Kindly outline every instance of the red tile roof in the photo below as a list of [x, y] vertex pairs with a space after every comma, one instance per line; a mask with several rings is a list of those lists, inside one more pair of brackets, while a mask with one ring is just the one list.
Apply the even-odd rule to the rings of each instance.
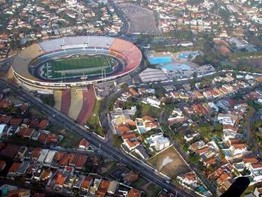
[[45, 128], [49, 125], [49, 121], [47, 120], [41, 120], [39, 124], [38, 123], [38, 128], [41, 130], [47, 129]]
[[20, 126], [22, 124], [23, 120], [22, 118], [11, 118], [9, 122], [9, 124], [17, 126]]
[[38, 159], [41, 153], [42, 149], [43, 148], [36, 147], [38, 148], [34, 148], [31, 152], [31, 155], [32, 159]]
[[36, 129], [38, 127], [39, 121], [35, 119], [33, 120], [31, 120], [29, 124], [29, 125], [31, 128], [35, 128]]
[[50, 143], [49, 144], [53, 143], [57, 143], [58, 141], [58, 136], [56, 134], [52, 133], [51, 133], [47, 135], [46, 143]]
[[130, 128], [130, 127], [126, 125], [118, 125], [120, 126], [116, 126], [118, 127], [116, 128], [120, 135], [122, 135], [127, 132], [132, 130]]
[[8, 99], [2, 99], [0, 102], [0, 108], [7, 108], [11, 106], [12, 104], [10, 100]]
[[83, 147], [88, 148], [90, 144], [86, 139], [82, 139], [79, 143], [79, 147]]
[[59, 161], [59, 164], [63, 166], [68, 165], [69, 160], [70, 158], [70, 154], [65, 153]]
[[10, 158], [14, 158], [18, 151], [19, 147], [19, 146], [11, 144], [7, 144], [3, 150], [1, 151], [1, 155], [4, 157]]
[[106, 193], [109, 186], [110, 182], [109, 180], [102, 180], [100, 183], [97, 191], [96, 194], [97, 197], [104, 197]]
[[260, 162], [258, 163], [253, 163], [251, 164], [252, 168], [257, 169], [258, 168], [262, 168], [262, 163]]
[[14, 162], [9, 169], [9, 171], [7, 172], [11, 173], [15, 173], [19, 168], [21, 164], [22, 163], [17, 162]]
[[127, 197], [140, 197], [141, 196], [141, 192], [139, 190], [132, 188], [131, 189], [128, 194]]
[[76, 163], [76, 168], [78, 169], [82, 169], [84, 166], [86, 162], [88, 157], [85, 155], [79, 155], [78, 159]]
[[90, 176], [86, 176], [81, 185], [81, 188], [88, 189], [90, 186], [92, 182], [93, 178]]
[[10, 120], [12, 117], [10, 116], [3, 115], [1, 116], [0, 117], [1, 117], [0, 122], [3, 123], [8, 124]]
[[56, 179], [56, 184], [60, 186], [62, 186], [64, 183], [66, 178], [63, 174], [59, 172]]
[[34, 133], [34, 129], [32, 128], [23, 128], [25, 127], [19, 129], [21, 130], [18, 131], [18, 135], [19, 135], [23, 137], [31, 138], [32, 134]]
[[254, 163], [257, 163], [258, 161], [258, 159], [256, 157], [252, 156], [246, 156], [248, 157], [244, 157], [243, 160], [244, 163], [252, 163], [250, 164]]

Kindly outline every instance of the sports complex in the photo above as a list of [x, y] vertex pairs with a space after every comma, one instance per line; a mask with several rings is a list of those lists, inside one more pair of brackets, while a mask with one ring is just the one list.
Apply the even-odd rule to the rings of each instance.
[[142, 54], [138, 47], [132, 43], [118, 38], [99, 36], [79, 36], [75, 37], [67, 37], [49, 40], [34, 44], [21, 51], [14, 59], [12, 67], [14, 76], [20, 84], [33, 88], [48, 89], [61, 89], [68, 88], [72, 86], [82, 86], [115, 79], [129, 74], [139, 66], [142, 60]]

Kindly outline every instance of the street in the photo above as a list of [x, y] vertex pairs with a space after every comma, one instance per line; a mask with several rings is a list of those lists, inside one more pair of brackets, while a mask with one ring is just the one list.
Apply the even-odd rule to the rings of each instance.
[[194, 196], [191, 194], [189, 194], [172, 184], [165, 178], [162, 177], [155, 174], [153, 169], [145, 165], [141, 162], [133, 158], [128, 156], [117, 149], [116, 149], [107, 143], [102, 139], [92, 133], [92, 131], [86, 129], [85, 127], [78, 124], [68, 117], [55, 109], [49, 106], [44, 104], [40, 101], [36, 99], [33, 95], [20, 88], [1, 79], [0, 81], [1, 87], [6, 86], [8, 87], [18, 95], [24, 100], [30, 103], [41, 111], [48, 115], [50, 119], [53, 123], [57, 123], [62, 125], [66, 128], [86, 139], [92, 144], [97, 147], [103, 152], [113, 158], [117, 160], [136, 171], [140, 172], [141, 175], [165, 189], [173, 193], [177, 193], [177, 196]]

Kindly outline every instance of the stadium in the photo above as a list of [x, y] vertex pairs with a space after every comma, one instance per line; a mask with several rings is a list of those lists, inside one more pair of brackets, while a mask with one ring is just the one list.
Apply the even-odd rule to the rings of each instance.
[[21, 85], [31, 88], [40, 89], [64, 89], [73, 86], [83, 86], [115, 79], [129, 74], [139, 66], [142, 60], [142, 54], [138, 47], [127, 41], [117, 38], [98, 36], [79, 36], [75, 37], [67, 37], [49, 40], [34, 44], [21, 51], [14, 59], [12, 66], [12, 69], [14, 76]]

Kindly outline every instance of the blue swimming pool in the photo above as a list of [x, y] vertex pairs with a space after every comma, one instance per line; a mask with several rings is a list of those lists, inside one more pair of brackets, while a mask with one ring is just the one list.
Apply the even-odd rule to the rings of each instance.
[[199, 54], [198, 52], [194, 51], [190, 52], [184, 52], [179, 54], [178, 57], [180, 59], [192, 59], [190, 58], [194, 57]]
[[153, 57], [149, 58], [150, 65], [151, 64], [160, 64], [171, 63], [172, 62], [172, 58], [169, 56], [166, 56], [162, 57]]
[[166, 69], [169, 71], [184, 70], [190, 70], [191, 68], [189, 65], [181, 63], [182, 64], [178, 63], [174, 63], [176, 64], [167, 64], [160, 67]]

